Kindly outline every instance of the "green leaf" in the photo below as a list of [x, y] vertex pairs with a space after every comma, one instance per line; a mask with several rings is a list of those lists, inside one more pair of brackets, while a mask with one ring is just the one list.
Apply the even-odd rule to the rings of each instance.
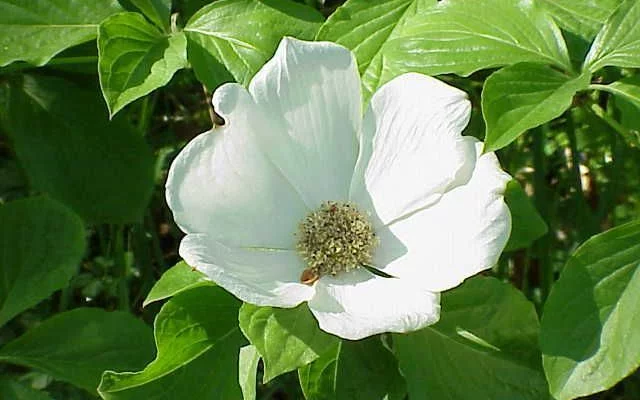
[[607, 85], [593, 85], [590, 87], [606, 91], [622, 98], [630, 102], [640, 109], [640, 75], [637, 75], [625, 78]]
[[44, 65], [53, 57], [65, 49], [96, 38], [98, 25], [105, 17], [123, 10], [116, 0], [87, 1], [83, 0], [40, 0], [36, 1], [14, 0], [0, 0], [0, 66], [4, 66], [16, 61], [25, 61], [35, 65]]
[[150, 303], [172, 297], [180, 293], [202, 286], [215, 286], [215, 284], [202, 273], [188, 266], [183, 260], [168, 270], [163, 274], [158, 282], [154, 285], [144, 301], [143, 306], [145, 307]]
[[239, 320], [242, 331], [252, 344], [256, 347], [262, 358], [265, 366], [264, 383], [286, 372], [294, 370], [311, 362], [330, 349], [338, 344], [339, 339], [319, 329], [318, 324], [305, 303], [293, 309], [260, 307], [244, 303], [240, 310]]
[[103, 103], [96, 90], [85, 90], [68, 81], [57, 78], [26, 75], [0, 85], [0, 121], [12, 140], [17, 157], [21, 163], [33, 189], [46, 193], [69, 206], [89, 223], [126, 223], [140, 220], [153, 189], [153, 156], [143, 137], [137, 134], [122, 118], [109, 122]]
[[561, 27], [569, 31], [579, 35], [585, 39], [591, 41], [601, 28], [608, 18], [623, 0], [538, 0], [541, 4], [556, 20]]
[[523, 63], [504, 68], [494, 73], [486, 80], [482, 95], [482, 108], [487, 130], [485, 141], [485, 151], [493, 151], [506, 146], [527, 130], [540, 125], [558, 117], [568, 109], [576, 92], [587, 88], [590, 82], [590, 74], [586, 73], [576, 77], [571, 77], [548, 66], [537, 64]]
[[[128, 372], [122, 373], [106, 372], [98, 389], [103, 398], [108, 399], [151, 398], [150, 393], [164, 393], [168, 382], [176, 382], [180, 389], [164, 395], [164, 398], [180, 398], [184, 397], [209, 398], [217, 390], [225, 390], [217, 394], [217, 398], [240, 398], [240, 388], [237, 374], [239, 349], [246, 343], [237, 325], [237, 313], [240, 305], [239, 301], [219, 287], [207, 287], [196, 288], [175, 296], [163, 306], [155, 321], [154, 330], [157, 352], [156, 359], [139, 372], [134, 373]], [[193, 388], [181, 382], [181, 378], [196, 370], [192, 365], [199, 365], [207, 371], [205, 376], [200, 372], [200, 379], [208, 375], [207, 381], [198, 382], [188, 378], [187, 382], [195, 384]], [[205, 364], [202, 359], [213, 361], [211, 365]]]
[[[236, 81], [246, 85], [257, 71], [273, 54], [282, 37], [286, 35], [304, 39], [313, 39], [322, 21], [322, 16], [313, 9], [290, 1], [274, 0], [221, 0], [204, 7], [191, 18], [184, 29], [189, 43], [189, 59], [198, 78], [212, 89], [230, 77], [220, 71], [226, 69]], [[219, 64], [212, 70], [211, 63]], [[237, 22], [242, 20], [241, 27]]]
[[0, 378], [0, 398], [4, 400], [53, 400], [47, 394], [47, 393], [36, 390], [17, 381], [6, 378]]
[[397, 360], [393, 356], [383, 345], [379, 337], [375, 336], [359, 341], [342, 341], [330, 351], [326, 353], [314, 362], [299, 369], [299, 375], [300, 383], [306, 399], [311, 400], [362, 400], [403, 399], [407, 391], [402, 377], [399, 373]]
[[183, 32], [166, 35], [145, 20], [143, 16], [137, 13], [131, 12], [117, 14], [108, 18], [100, 25], [98, 37], [99, 60], [98, 69], [102, 91], [112, 117], [115, 114], [129, 103], [168, 83], [175, 72], [187, 66], [186, 39]]
[[255, 400], [256, 396], [256, 382], [257, 370], [260, 356], [255, 346], [249, 345], [240, 349], [239, 360], [239, 382], [243, 395], [243, 400]]
[[637, 311], [640, 307], [640, 221], [635, 221], [594, 236], [582, 245], [569, 259], [560, 278], [552, 289], [544, 308], [540, 338], [544, 367], [552, 394], [559, 400], [574, 399], [609, 388], [640, 366], [640, 315]]
[[357, 60], [360, 74], [363, 78], [363, 99], [365, 103], [378, 85], [383, 45], [401, 31], [403, 21], [410, 16], [436, 3], [436, 0], [381, 0], [373, 4], [368, 0], [348, 0], [333, 13], [321, 27], [317, 35], [316, 39], [336, 42], [352, 50]]
[[95, 308], [81, 308], [58, 314], [43, 322], [20, 337], [0, 348], [0, 360], [6, 362], [37, 368], [46, 372], [55, 378], [66, 381], [94, 393], [103, 372], [108, 369], [135, 369], [144, 366], [153, 356], [153, 345], [151, 331], [147, 325], [129, 314], [121, 312], [109, 312]]
[[539, 349], [537, 348], [538, 322], [535, 308], [520, 292], [508, 284], [492, 278], [476, 277], [465, 282], [462, 286], [442, 294], [442, 312], [440, 322], [417, 332], [393, 335], [395, 350], [401, 370], [406, 380], [409, 396], [412, 400], [423, 399], [501, 399], [538, 400], [548, 398], [547, 385], [541, 370]]
[[381, 62], [377, 68], [380, 84], [404, 72], [419, 72], [431, 75], [454, 73], [465, 76], [479, 70], [523, 62], [533, 62], [550, 64], [569, 71], [571, 67], [566, 46], [560, 31], [551, 18], [531, 1], [493, 0], [459, 0], [440, 2], [435, 6], [422, 10], [404, 21], [401, 29], [383, 46]]
[[138, 9], [151, 21], [166, 32], [168, 32], [170, 28], [171, 0], [128, 0]]
[[621, 67], [636, 68], [640, 67], [640, 23], [640, 2], [636, 0], [625, 0], [608, 20], [596, 37], [584, 62], [584, 69], [594, 72], [605, 66], [616, 66]]
[[58, 202], [45, 197], [38, 197], [10, 202], [0, 206], [0, 271], [0, 326], [24, 310], [33, 306], [50, 295], [55, 291], [66, 286], [71, 278], [76, 272], [86, 247], [84, 224], [78, 216]]
[[548, 227], [525, 192], [516, 180], [511, 180], [507, 185], [504, 198], [510, 210], [512, 221], [512, 227], [510, 237], [504, 251], [511, 251], [530, 246], [535, 240], [547, 233]]

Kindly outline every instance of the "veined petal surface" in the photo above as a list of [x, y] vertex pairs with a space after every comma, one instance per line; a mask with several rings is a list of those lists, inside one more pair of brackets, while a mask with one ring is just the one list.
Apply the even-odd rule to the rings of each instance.
[[307, 42], [285, 37], [280, 44], [274, 56], [256, 75], [251, 82], [249, 88], [258, 106], [265, 110], [271, 122], [278, 127], [269, 130], [259, 138], [275, 164], [298, 191], [310, 209], [317, 209], [326, 200], [342, 201], [347, 199], [350, 182], [358, 151], [357, 136], [361, 122], [361, 102], [360, 81], [355, 60], [352, 54], [344, 47], [329, 42]]

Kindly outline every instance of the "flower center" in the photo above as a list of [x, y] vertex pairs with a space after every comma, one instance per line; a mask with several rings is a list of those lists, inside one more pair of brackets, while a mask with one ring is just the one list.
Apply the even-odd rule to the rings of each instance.
[[358, 268], [365, 264], [370, 264], [372, 259], [372, 252], [379, 242], [372, 225], [366, 216], [357, 209], [353, 204], [340, 202], [328, 201], [323, 203], [319, 209], [311, 213], [300, 223], [297, 235], [297, 250], [309, 267], [302, 272], [301, 283], [311, 284], [324, 275], [335, 275]]

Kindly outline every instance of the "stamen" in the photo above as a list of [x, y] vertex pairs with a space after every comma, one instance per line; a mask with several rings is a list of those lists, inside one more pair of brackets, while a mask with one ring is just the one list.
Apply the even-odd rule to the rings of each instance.
[[324, 275], [336, 275], [341, 272], [346, 272], [371, 263], [372, 253], [378, 243], [378, 239], [368, 218], [353, 205], [349, 203], [328, 201], [323, 203], [319, 209], [311, 213], [301, 222], [297, 236], [297, 249], [309, 268], [304, 270], [300, 279], [302, 283], [312, 284]]

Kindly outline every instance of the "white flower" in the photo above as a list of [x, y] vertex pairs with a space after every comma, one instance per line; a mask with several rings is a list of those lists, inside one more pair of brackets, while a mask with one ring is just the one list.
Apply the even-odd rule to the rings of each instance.
[[[482, 144], [473, 138], [460, 136], [470, 117], [470, 105], [465, 93], [428, 76], [412, 73], [397, 77], [376, 91], [362, 118], [360, 81], [354, 57], [346, 48], [328, 42], [307, 42], [286, 38], [280, 44], [274, 57], [255, 75], [247, 90], [238, 84], [225, 84], [216, 90], [212, 100], [216, 111], [225, 118], [226, 125], [198, 136], [183, 149], [171, 166], [166, 187], [167, 201], [180, 228], [187, 234], [180, 246], [181, 257], [241, 300], [261, 306], [294, 307], [305, 301], [323, 330], [347, 339], [358, 339], [382, 332], [408, 332], [435, 323], [439, 317], [439, 292], [458, 286], [466, 278], [495, 265], [510, 233], [510, 215], [502, 194], [510, 177], [501, 170], [494, 153], [481, 154]], [[365, 230], [362, 239], [338, 237], [328, 246], [335, 252], [346, 250], [392, 277], [381, 277], [358, 265], [333, 267], [322, 261], [325, 249], [314, 255], [320, 266], [311, 271], [310, 254], [317, 238], [301, 244], [303, 231], [316, 229], [310, 218], [332, 218], [331, 204], [341, 210], [351, 203], [354, 218], [364, 221], [351, 224]], [[350, 247], [353, 240], [362, 242], [363, 251]], [[367, 239], [369, 226], [377, 236], [373, 241]], [[350, 227], [336, 235], [352, 235]]]

